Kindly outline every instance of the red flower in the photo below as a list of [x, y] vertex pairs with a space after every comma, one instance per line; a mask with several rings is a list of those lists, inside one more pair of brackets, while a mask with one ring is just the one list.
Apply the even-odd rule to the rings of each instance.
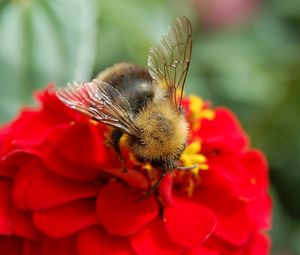
[[16, 120], [0, 129], [0, 250], [6, 254], [48, 255], [140, 254], [144, 255], [151, 254], [216, 255], [221, 254], [247, 255], [268, 254], [270, 242], [265, 231], [270, 228], [270, 214], [271, 202], [267, 191], [268, 187], [267, 164], [263, 154], [259, 151], [250, 148], [248, 138], [231, 112], [224, 108], [217, 108], [213, 110], [199, 98], [191, 96], [183, 101], [191, 128], [189, 143], [181, 157], [182, 165], [198, 163], [199, 167], [190, 171], [177, 170], [172, 174], [167, 175], [161, 184], [158, 191], [139, 201], [140, 197], [157, 178], [159, 171], [146, 164], [142, 164], [136, 161], [128, 148], [123, 144], [122, 149], [126, 157], [127, 174], [123, 172], [120, 161], [107, 142], [110, 128], [100, 123], [96, 123], [68, 108], [58, 100], [51, 86], [37, 96], [42, 106], [37, 110], [25, 109]]
[[208, 1], [204, 0], [195, 0], [195, 6], [203, 25], [209, 28], [217, 28], [228, 27], [245, 23], [253, 18], [253, 16], [257, 13], [259, 8], [261, 4], [261, 0], [212, 0]]

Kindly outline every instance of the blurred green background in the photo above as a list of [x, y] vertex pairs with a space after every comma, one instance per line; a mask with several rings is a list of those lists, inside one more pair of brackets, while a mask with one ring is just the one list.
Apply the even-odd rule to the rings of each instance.
[[24, 104], [33, 104], [32, 91], [44, 87], [50, 80], [61, 86], [70, 81], [86, 81], [103, 69], [117, 62], [126, 61], [146, 65], [148, 48], [157, 41], [177, 15], [186, 15], [191, 19], [194, 32], [193, 56], [185, 92], [196, 93], [218, 105], [228, 106], [238, 115], [245, 128], [252, 138], [252, 144], [266, 153], [270, 163], [271, 192], [273, 197], [274, 205], [272, 237], [273, 241], [273, 255], [289, 255], [300, 254], [300, 84], [300, 0], [294, 0], [163, 0], [140, 1], [136, 0], [72, 0], [0, 0], [0, 123], [6, 122], [13, 118]]

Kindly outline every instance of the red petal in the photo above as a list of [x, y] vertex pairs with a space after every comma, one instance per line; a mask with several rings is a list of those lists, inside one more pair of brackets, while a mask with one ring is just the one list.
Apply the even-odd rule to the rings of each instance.
[[[52, 130], [54, 126], [70, 121], [65, 114], [62, 114], [67, 107], [62, 107], [58, 110], [52, 109], [53, 104], [41, 109], [34, 110], [32, 109], [26, 109], [21, 113], [19, 117], [7, 126], [2, 129], [2, 132], [4, 132], [4, 136], [13, 142], [13, 147], [21, 147], [36, 146], [42, 143], [50, 130]], [[62, 106], [62, 103], [56, 104]], [[10, 146], [6, 146], [8, 150]], [[59, 101], [56, 99], [56, 103]]]
[[[100, 137], [97, 131], [97, 126], [93, 125], [89, 125], [78, 123], [74, 123], [61, 130], [60, 136], [51, 136], [51, 138], [55, 138], [55, 144], [53, 144], [59, 153], [68, 161], [74, 162], [75, 164], [86, 165], [93, 165], [96, 163], [101, 164], [101, 162], [106, 162], [106, 157], [105, 153], [108, 149], [104, 144], [105, 138], [103, 133]], [[44, 144], [48, 147], [48, 143]], [[52, 143], [54, 141], [50, 139]], [[106, 130], [101, 130], [104, 132]], [[99, 126], [100, 128], [103, 126]]]
[[23, 255], [22, 246], [23, 240], [17, 237], [13, 236], [0, 236], [0, 250], [2, 254], [3, 254], [2, 252], [5, 251], [5, 255]]
[[197, 247], [192, 249], [189, 251], [183, 254], [186, 255], [220, 255], [220, 252], [218, 251], [209, 249], [201, 246], [202, 247]]
[[226, 192], [242, 200], [253, 200], [265, 193], [268, 186], [267, 166], [262, 153], [253, 150], [245, 153], [232, 155], [221, 155], [217, 157], [209, 159], [210, 171], [203, 172], [201, 173], [202, 181], [202, 186], [208, 189], [219, 189], [220, 192]]
[[244, 195], [240, 192], [242, 196], [240, 197], [251, 198], [261, 195], [265, 193], [269, 185], [268, 180], [268, 168], [266, 159], [263, 153], [257, 150], [252, 150], [243, 154], [241, 158], [241, 163], [243, 164], [245, 175], [245, 181], [240, 183], [239, 189], [244, 191]]
[[53, 128], [63, 123], [67, 123], [78, 118], [74, 118], [83, 114], [78, 114], [61, 103], [55, 95], [53, 87], [52, 89], [46, 89], [44, 93], [41, 97], [44, 104], [40, 109], [25, 109], [18, 118], [6, 126], [1, 128], [0, 139], [1, 139], [0, 154], [0, 158], [8, 152], [14, 149], [26, 149], [39, 146], [45, 139]]
[[257, 232], [251, 239], [244, 253], [241, 254], [244, 255], [267, 255], [270, 253], [270, 249], [271, 243], [268, 237], [262, 234], [258, 233]]
[[30, 208], [35, 209], [41, 209], [49, 207], [67, 202], [78, 199], [83, 198], [96, 196], [99, 188], [95, 184], [88, 182], [82, 182], [62, 177], [52, 173], [47, 170], [44, 165], [40, 162], [36, 161], [34, 166], [36, 170], [35, 174], [31, 177], [31, 183], [30, 187], [28, 191], [28, 203]]
[[[95, 178], [101, 174], [99, 167], [81, 164], [80, 162], [76, 162], [79, 157], [79, 154], [90, 155], [90, 150], [87, 154], [86, 148], [82, 148], [79, 153], [79, 151], [72, 155], [74, 160], [69, 160], [65, 158], [61, 151], [68, 150], [67, 146], [72, 147], [77, 140], [78, 136], [82, 136], [85, 132], [82, 133], [70, 138], [70, 133], [67, 137], [70, 141], [72, 138], [72, 143], [62, 138], [70, 132], [72, 127], [71, 124], [66, 124], [63, 126], [59, 126], [52, 130], [44, 144], [42, 155], [43, 160], [48, 169], [49, 169], [60, 175], [75, 179], [84, 180], [91, 180]], [[76, 147], [78, 148], [79, 143]], [[74, 152], [74, 149], [71, 151]], [[85, 153], [82, 153], [83, 150]], [[84, 131], [84, 129], [81, 130]]]
[[95, 196], [98, 189], [95, 184], [68, 179], [54, 174], [48, 171], [39, 159], [35, 159], [26, 163], [20, 170], [16, 176], [13, 193], [14, 197], [14, 201], [19, 208], [24, 209], [40, 209], [56, 205], [81, 198], [90, 197]]
[[30, 189], [31, 181], [33, 177], [36, 173], [36, 170], [35, 165], [36, 167], [35, 159], [34, 159], [24, 164], [24, 165], [16, 175], [13, 187], [13, 199], [14, 203], [18, 208], [23, 209], [29, 209], [28, 202], [28, 190]]
[[38, 242], [29, 240], [25, 240], [23, 246], [23, 255], [41, 255], [42, 253], [42, 249], [41, 242]]
[[48, 169], [54, 172], [59, 175], [76, 180], [89, 181], [93, 180], [97, 178], [102, 175], [102, 170], [98, 167], [88, 167], [80, 165], [70, 162], [65, 159], [53, 149], [50, 149], [45, 155], [44, 153], [43, 159], [45, 164]]
[[244, 139], [244, 145], [248, 144], [248, 139], [246, 134], [235, 115], [228, 109], [223, 107], [219, 107], [215, 109], [216, 116], [213, 120], [209, 120], [203, 119], [201, 125], [201, 127], [199, 131], [199, 135], [205, 139], [211, 137], [225, 136], [230, 135], [234, 135], [240, 137]]
[[55, 84], [51, 83], [47, 85], [47, 86], [43, 91], [39, 91], [36, 93], [36, 97], [38, 101], [42, 103], [42, 108], [43, 114], [47, 116], [47, 118], [54, 118], [57, 122], [61, 122], [78, 121], [86, 123], [90, 120], [82, 114], [72, 109], [61, 102], [57, 97], [55, 91]]
[[46, 118], [53, 118], [58, 122], [65, 122], [74, 121], [83, 123], [87, 123], [91, 120], [85, 116], [81, 113], [67, 106], [58, 99], [55, 92], [56, 92], [55, 86], [53, 83], [49, 83], [45, 89], [36, 93], [36, 97], [38, 101], [42, 103], [42, 108], [43, 114], [47, 116]]
[[0, 165], [0, 175], [6, 176], [9, 177], [15, 177], [21, 166], [25, 164], [32, 159], [37, 157], [39, 154], [39, 152], [35, 150], [30, 148], [25, 148], [27, 149], [19, 149], [13, 150], [11, 151], [1, 158]]
[[14, 165], [7, 165], [2, 161], [0, 161], [0, 177], [14, 177], [18, 171], [19, 169], [19, 167]]
[[12, 122], [1, 131], [4, 132], [4, 136], [9, 139], [11, 143], [9, 147], [7, 146], [8, 150], [12, 148], [18, 147], [31, 146], [36, 145], [42, 141], [45, 137], [45, 135], [53, 125], [49, 125], [48, 121], [42, 113], [38, 111], [31, 110], [25, 109], [20, 115], [17, 119]]
[[94, 200], [88, 199], [84, 199], [72, 202], [51, 208], [34, 211], [34, 215], [33, 219], [36, 227], [47, 235], [54, 238], [59, 238], [64, 237], [70, 235], [83, 228], [90, 225], [97, 223], [97, 218], [95, 208], [95, 204]]
[[220, 192], [216, 191], [215, 194], [213, 191], [207, 192], [207, 190], [198, 189], [194, 193], [194, 201], [209, 208], [214, 212], [218, 219], [218, 224], [216, 228], [214, 233], [223, 239], [232, 244], [238, 246], [245, 244], [248, 239], [251, 232], [253, 228], [252, 220], [252, 216], [248, 214], [247, 203], [244, 202]]
[[115, 182], [109, 183], [101, 190], [97, 200], [97, 210], [99, 219], [109, 233], [120, 235], [129, 235], [134, 233], [146, 224], [151, 221], [157, 216], [158, 212], [158, 206], [156, 201], [152, 195], [150, 195], [141, 201], [137, 201], [141, 195], [140, 193], [134, 192], [119, 183]]
[[70, 236], [65, 238], [53, 239], [46, 237], [43, 241], [42, 245], [42, 249], [43, 255], [78, 255], [77, 246], [77, 238], [74, 236]]
[[103, 169], [103, 171], [107, 173], [117, 177], [127, 182], [131, 187], [140, 189], [144, 190], [148, 190], [149, 186], [149, 184], [147, 178], [146, 179], [145, 175], [138, 171], [133, 169], [127, 168], [127, 172], [125, 172], [120, 168], [116, 168], [110, 169], [112, 168], [108, 169]]
[[217, 236], [214, 234], [212, 234], [210, 238], [205, 242], [205, 248], [212, 249], [213, 251], [217, 250], [221, 255], [241, 255], [241, 252], [244, 247], [245, 246], [235, 246], [228, 243], [221, 239]]
[[12, 209], [11, 192], [12, 194], [11, 182], [9, 179], [5, 178], [0, 178], [0, 234], [6, 235], [11, 234], [12, 234]]
[[102, 175], [101, 169], [113, 166], [121, 168], [120, 160], [117, 157], [113, 150], [105, 145], [106, 138], [104, 137], [106, 129], [101, 125], [96, 126], [91, 124], [90, 125], [79, 123], [73, 123], [58, 127], [51, 132], [44, 143], [43, 154], [43, 159], [47, 167], [58, 174], [72, 178], [82, 180], [92, 180]]
[[158, 219], [148, 224], [143, 228], [139, 231], [130, 237], [131, 243], [134, 249], [138, 255], [149, 255], [158, 254], [171, 255], [182, 254], [183, 248], [178, 245], [171, 240], [168, 234], [162, 221]]
[[127, 238], [113, 236], [107, 233], [100, 227], [100, 226], [96, 225], [80, 231], [78, 238], [78, 246], [79, 254], [82, 255], [133, 255], [135, 254], [130, 246], [129, 242], [128, 242]]
[[166, 229], [173, 240], [179, 244], [188, 247], [193, 247], [201, 245], [212, 233], [216, 227], [217, 223], [217, 219], [213, 212], [209, 209], [189, 200], [178, 199], [173, 207], [166, 207], [164, 211], [164, 221], [166, 225]]
[[239, 197], [243, 196], [245, 192], [239, 188], [242, 182], [248, 181], [248, 176], [246, 176], [246, 172], [243, 166], [238, 159], [239, 155], [235, 155], [234, 157], [230, 157], [223, 155], [217, 158], [209, 160], [209, 164], [210, 170], [200, 174], [202, 174], [203, 181], [202, 182], [202, 186], [209, 190], [214, 189], [218, 189], [222, 192], [229, 193], [234, 196]]
[[33, 224], [32, 216], [32, 212], [30, 211], [25, 211], [15, 208], [13, 208], [13, 226], [12, 224], [13, 233], [19, 236], [30, 239], [34, 240], [38, 240], [42, 237], [41, 236], [40, 232], [37, 230]]
[[272, 224], [271, 223], [272, 205], [272, 201], [269, 195], [267, 193], [254, 201], [251, 202], [247, 205], [249, 213], [254, 223], [254, 228], [258, 230], [266, 229], [270, 229]]
[[[246, 147], [244, 138], [234, 135], [218, 135], [220, 136], [210, 137], [201, 137], [202, 139], [202, 153], [207, 156], [208, 159], [220, 156], [234, 156], [237, 154], [241, 153], [244, 149]], [[198, 134], [197, 136], [196, 134], [195, 139], [199, 138]]]

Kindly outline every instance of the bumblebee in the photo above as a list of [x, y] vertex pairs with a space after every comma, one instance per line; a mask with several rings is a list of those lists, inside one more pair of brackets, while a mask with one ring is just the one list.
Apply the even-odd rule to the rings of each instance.
[[119, 63], [103, 71], [89, 83], [77, 83], [69, 84], [65, 87], [57, 90], [56, 94], [61, 101], [68, 106], [82, 113], [91, 119], [101, 122], [113, 127], [113, 131], [111, 135], [111, 141], [114, 149], [122, 161], [125, 169], [125, 163], [121, 153], [119, 142], [122, 136], [126, 134], [126, 143], [138, 161], [143, 162], [149, 162], [152, 166], [162, 170], [161, 175], [152, 187], [151, 191], [156, 189], [165, 175], [175, 169], [186, 169], [179, 165], [179, 158], [186, 146], [189, 129], [181, 104], [184, 86], [190, 63], [192, 51], [192, 29], [189, 20], [183, 16], [177, 18], [158, 44], [151, 47], [148, 56], [148, 69], [129, 63]]

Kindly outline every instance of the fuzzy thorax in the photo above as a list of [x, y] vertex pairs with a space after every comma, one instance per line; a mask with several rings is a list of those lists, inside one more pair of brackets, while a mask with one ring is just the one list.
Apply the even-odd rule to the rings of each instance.
[[140, 131], [139, 137], [128, 137], [128, 143], [136, 157], [141, 160], [150, 162], [156, 166], [164, 168], [165, 170], [171, 170], [173, 169], [165, 169], [170, 167], [175, 167], [180, 155], [184, 149], [186, 144], [188, 132], [188, 125], [185, 119], [184, 114], [175, 110], [171, 103], [167, 101], [162, 101], [159, 103], [147, 105], [136, 117], [134, 122]]

